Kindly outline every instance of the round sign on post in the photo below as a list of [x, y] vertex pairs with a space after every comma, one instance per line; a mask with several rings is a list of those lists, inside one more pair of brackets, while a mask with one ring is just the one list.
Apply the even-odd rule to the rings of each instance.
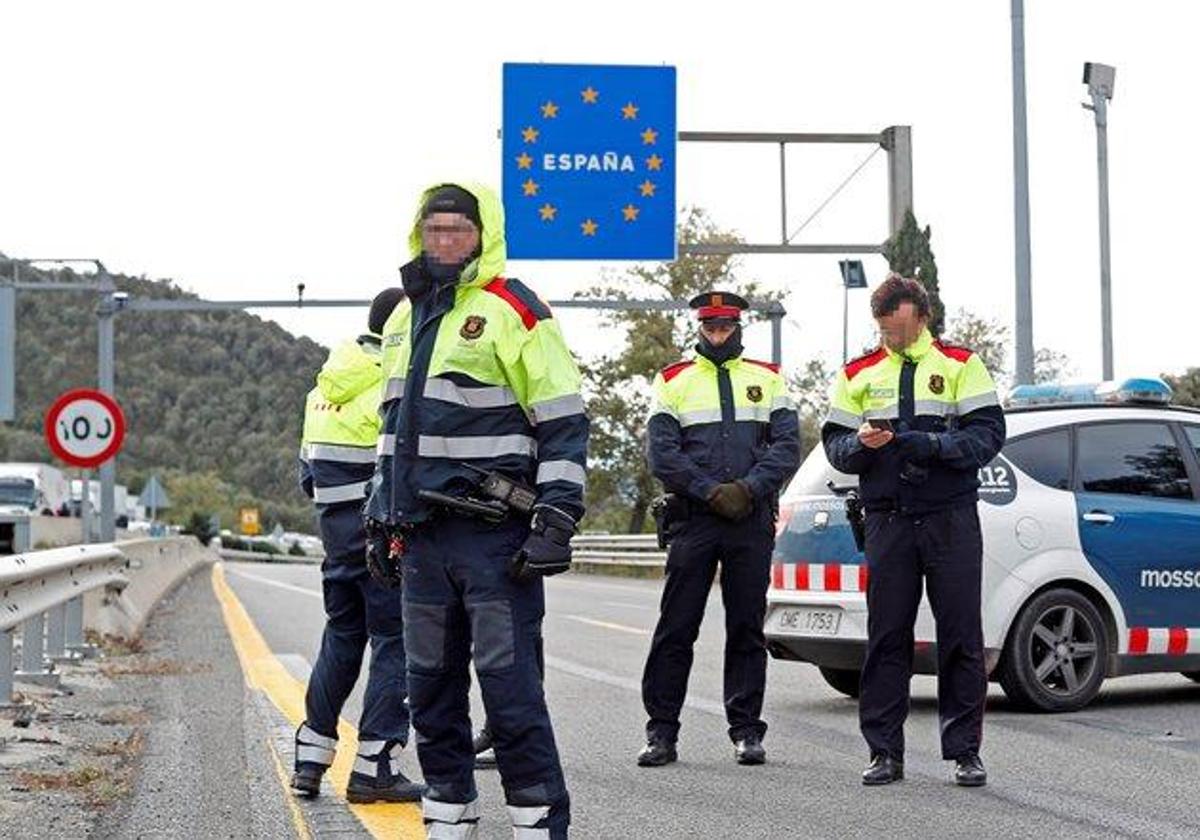
[[95, 467], [114, 457], [121, 447], [125, 433], [125, 418], [119, 406], [108, 394], [92, 389], [75, 389], [62, 394], [54, 403], [45, 416], [44, 431], [47, 442], [55, 455], [70, 465], [86, 469]]

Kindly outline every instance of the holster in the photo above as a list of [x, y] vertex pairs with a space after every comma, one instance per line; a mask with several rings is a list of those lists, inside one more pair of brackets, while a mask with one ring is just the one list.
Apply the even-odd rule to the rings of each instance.
[[856, 490], [850, 490], [845, 497], [845, 503], [846, 515], [854, 540], [857, 550], [862, 553], [865, 549], [865, 508]]
[[666, 549], [674, 536], [678, 534], [682, 526], [690, 517], [690, 507], [686, 498], [680, 494], [669, 493], [659, 497], [652, 503], [651, 511], [656, 523], [657, 544], [660, 549]]

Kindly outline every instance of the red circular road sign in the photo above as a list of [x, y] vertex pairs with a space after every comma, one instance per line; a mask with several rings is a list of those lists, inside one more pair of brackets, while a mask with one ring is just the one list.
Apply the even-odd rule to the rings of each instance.
[[90, 468], [100, 465], [115, 456], [121, 447], [125, 433], [125, 418], [118, 404], [106, 393], [93, 389], [74, 389], [59, 396], [46, 414], [44, 424], [44, 434], [53, 453], [68, 464], [82, 468]]

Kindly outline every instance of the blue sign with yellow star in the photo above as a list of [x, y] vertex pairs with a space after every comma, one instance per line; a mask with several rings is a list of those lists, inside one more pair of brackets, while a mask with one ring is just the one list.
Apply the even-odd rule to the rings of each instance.
[[624, 259], [669, 260], [675, 258], [676, 71], [674, 67], [529, 64], [506, 63], [503, 68], [503, 187], [508, 257], [516, 259]]

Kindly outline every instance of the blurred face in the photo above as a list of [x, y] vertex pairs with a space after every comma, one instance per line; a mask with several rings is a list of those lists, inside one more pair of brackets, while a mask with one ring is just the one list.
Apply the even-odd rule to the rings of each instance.
[[881, 340], [886, 347], [896, 352], [901, 352], [915, 342], [927, 324], [927, 319], [919, 315], [914, 303], [907, 301], [902, 301], [894, 312], [876, 318]]
[[465, 261], [473, 254], [480, 244], [480, 233], [471, 220], [462, 214], [437, 212], [430, 215], [423, 220], [420, 228], [423, 252], [435, 262], [446, 265], [456, 265]]
[[712, 346], [717, 347], [725, 343], [734, 332], [737, 326], [735, 322], [710, 320], [701, 322], [700, 328], [700, 332], [708, 341]]

